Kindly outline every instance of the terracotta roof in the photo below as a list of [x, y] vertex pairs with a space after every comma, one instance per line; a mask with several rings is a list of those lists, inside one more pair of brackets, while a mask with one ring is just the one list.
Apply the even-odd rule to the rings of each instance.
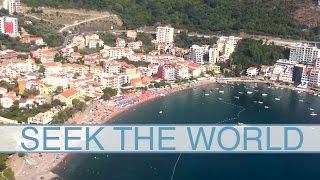
[[73, 88], [69, 88], [71, 89], [66, 90], [60, 94], [62, 96], [66, 98], [68, 98], [73, 95], [77, 93], [77, 91]]

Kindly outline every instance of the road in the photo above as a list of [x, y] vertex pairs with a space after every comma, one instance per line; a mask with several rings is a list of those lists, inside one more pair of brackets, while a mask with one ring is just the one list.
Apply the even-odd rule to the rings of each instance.
[[[285, 39], [276, 37], [268, 36], [256, 35], [252, 35], [241, 33], [242, 34], [234, 35], [241, 38], [249, 38], [257, 40], [262, 40], [269, 43], [273, 42], [275, 45], [287, 47], [291, 46], [297, 43], [304, 43], [315, 44], [320, 45], [320, 42], [311, 41], [301, 40]], [[192, 37], [211, 38], [217, 38], [221, 37], [221, 35], [213, 34], [206, 34], [194, 33], [192, 32], [187, 34], [189, 35], [187, 36]], [[149, 34], [156, 34], [156, 31], [139, 29], [138, 32], [141, 32]], [[127, 32], [124, 30], [115, 30], [114, 32], [122, 33]], [[183, 31], [183, 29], [179, 30], [182, 31]]]
[[101, 19], [112, 17], [118, 18], [116, 17], [118, 16], [108, 14], [106, 15], [93, 18], [78, 22], [73, 24], [67, 25], [59, 30], [60, 34], [61, 33], [64, 31], [68, 30], [70, 28], [83, 24], [88, 22], [95, 21]]

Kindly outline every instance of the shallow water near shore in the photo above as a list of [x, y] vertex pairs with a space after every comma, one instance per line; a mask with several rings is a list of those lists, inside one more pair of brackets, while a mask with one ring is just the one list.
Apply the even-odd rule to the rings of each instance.
[[[204, 179], [257, 179], [261, 180], [278, 179], [320, 179], [320, 170], [318, 166], [320, 159], [320, 154], [181, 154], [137, 154], [75, 154], [62, 166], [55, 170], [63, 179], [71, 180], [94, 179], [138, 180], [142, 179], [161, 180], [181, 179], [185, 180]], [[235, 124], [240, 123], [249, 124], [320, 124], [320, 97], [302, 92], [278, 89], [262, 84], [244, 84], [232, 85], [214, 84], [205, 87], [189, 90], [146, 103], [128, 111], [115, 119], [115, 124]], [[311, 113], [318, 114], [312, 117]], [[253, 94], [247, 94], [248, 90]]]

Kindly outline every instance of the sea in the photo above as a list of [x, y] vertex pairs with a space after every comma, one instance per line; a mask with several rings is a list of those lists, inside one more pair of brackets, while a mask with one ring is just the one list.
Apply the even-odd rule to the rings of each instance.
[[[252, 179], [267, 180], [287, 179], [294, 180], [320, 179], [320, 154], [203, 154], [190, 154], [186, 153], [180, 154], [136, 154], [113, 153], [109, 154], [72, 154], [65, 163], [54, 170], [62, 179], [71, 180], [164, 180], [246, 180]], [[177, 93], [143, 104], [115, 118], [114, 124], [236, 124], [240, 123], [247, 124], [320, 124], [320, 95], [269, 86], [265, 84], [240, 83], [238, 84], [214, 84]]]

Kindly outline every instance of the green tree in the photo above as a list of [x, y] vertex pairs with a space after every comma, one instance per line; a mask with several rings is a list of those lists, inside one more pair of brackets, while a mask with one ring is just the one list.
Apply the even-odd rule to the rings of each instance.
[[272, 65], [279, 59], [284, 58], [285, 51], [282, 47], [272, 44], [264, 43], [266, 42], [250, 39], [245, 39], [241, 40], [235, 51], [232, 55], [231, 57], [232, 61], [231, 63], [236, 66], [235, 70], [233, 70], [239, 72], [235, 74], [240, 73], [248, 68], [252, 66], [258, 67], [262, 65]]
[[78, 111], [83, 111], [85, 109], [86, 105], [86, 103], [82, 101], [81, 101], [78, 99], [74, 99], [72, 102], [73, 107]]
[[103, 96], [102, 94], [101, 99], [108, 100], [112, 97], [117, 95], [117, 90], [109, 87], [106, 87], [103, 91]]
[[149, 34], [143, 33], [138, 33], [136, 40], [138, 41], [142, 41], [143, 45], [142, 49], [146, 52], [148, 53], [149, 52], [155, 49], [153, 48], [155, 47], [153, 43], [152, 42], [152, 38]]
[[115, 46], [116, 38], [116, 36], [110, 33], [106, 32], [102, 33], [98, 33], [100, 39], [103, 40], [104, 44], [110, 46]]

